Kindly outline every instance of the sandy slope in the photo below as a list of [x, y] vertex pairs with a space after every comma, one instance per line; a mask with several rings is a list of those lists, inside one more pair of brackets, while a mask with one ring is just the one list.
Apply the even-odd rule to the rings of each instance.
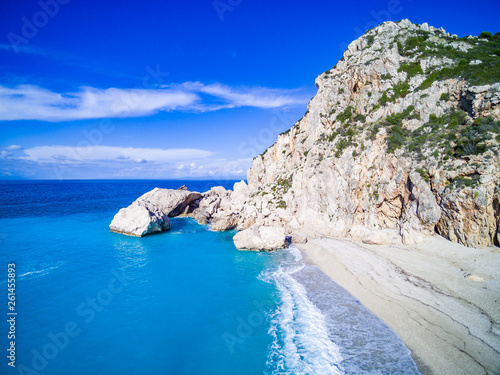
[[397, 245], [367, 245], [325, 238], [312, 240], [298, 247], [305, 252], [308, 261], [319, 266], [329, 276], [346, 289], [397, 332], [407, 345], [423, 374], [500, 374], [500, 253], [498, 248], [472, 249], [453, 243], [439, 236], [434, 236], [423, 243], [411, 246]]

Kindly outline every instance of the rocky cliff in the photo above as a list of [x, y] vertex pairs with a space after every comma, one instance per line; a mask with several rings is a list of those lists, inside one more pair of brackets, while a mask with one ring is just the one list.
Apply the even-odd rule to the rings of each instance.
[[[201, 223], [210, 223], [213, 230], [250, 229], [238, 241], [257, 236], [264, 237], [270, 226], [281, 244], [285, 235], [292, 235], [292, 241], [306, 242], [306, 235], [348, 237], [375, 244], [394, 242], [415, 243], [435, 233], [466, 246], [481, 247], [500, 243], [500, 33], [460, 38], [424, 24], [419, 25], [403, 20], [397, 23], [385, 22], [351, 43], [339, 63], [316, 78], [317, 94], [310, 102], [306, 114], [286, 132], [278, 136], [276, 143], [254, 159], [248, 174], [248, 186], [243, 182], [235, 184], [233, 192], [218, 186], [196, 197], [196, 206], [190, 205], [190, 213]], [[254, 238], [239, 246], [245, 248], [260, 241]], [[150, 225], [162, 231], [160, 218]], [[141, 224], [140, 232], [149, 225], [148, 219]], [[276, 227], [286, 228], [283, 234]]]
[[[403, 20], [397, 23], [387, 22], [369, 31], [350, 45], [337, 65], [316, 78], [318, 93], [310, 102], [306, 114], [286, 132], [278, 136], [276, 143], [255, 159], [248, 173], [248, 187], [238, 186], [238, 202], [228, 209], [239, 218], [236, 226], [242, 229], [251, 225], [283, 225], [290, 231], [305, 230], [316, 235], [347, 236], [373, 243], [394, 242], [415, 243], [436, 232], [452, 241], [476, 248], [500, 243], [500, 164], [499, 159], [500, 121], [500, 34], [483, 33], [478, 37], [459, 38], [440, 29]], [[217, 220], [227, 216], [222, 209]]]

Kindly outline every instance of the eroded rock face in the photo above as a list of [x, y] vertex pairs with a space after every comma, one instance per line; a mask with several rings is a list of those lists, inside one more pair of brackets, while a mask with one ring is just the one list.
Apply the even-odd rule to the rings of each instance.
[[170, 229], [170, 221], [169, 217], [158, 209], [151, 210], [141, 205], [136, 201], [126, 208], [122, 208], [114, 217], [110, 225], [110, 231], [141, 237], [148, 234], [165, 231]]
[[190, 213], [197, 207], [202, 195], [196, 192], [190, 192], [183, 188], [177, 190], [156, 188], [151, 191], [143, 195], [136, 200], [141, 205], [151, 210], [158, 209], [165, 213], [170, 217], [174, 217], [186, 213]]
[[154, 233], [165, 231], [170, 229], [170, 218], [185, 213], [191, 213], [197, 207], [201, 197], [201, 193], [191, 192], [184, 189], [178, 190], [165, 189], [155, 188], [155, 189], [141, 196], [129, 206], [120, 210], [113, 219], [109, 227], [111, 231], [139, 237]]
[[238, 233], [232, 238], [237, 249], [244, 250], [263, 250], [268, 251], [280, 249], [287, 247], [286, 238], [286, 233], [284, 228], [279, 226], [261, 226], [255, 225]]

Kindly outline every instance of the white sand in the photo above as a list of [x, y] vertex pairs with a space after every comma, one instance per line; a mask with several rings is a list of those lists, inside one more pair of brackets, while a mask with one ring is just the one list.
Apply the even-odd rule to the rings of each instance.
[[315, 239], [297, 247], [305, 252], [306, 260], [317, 265], [331, 278], [346, 289], [398, 333], [410, 350], [422, 374], [500, 374], [500, 253], [498, 248], [472, 249], [451, 242], [439, 236], [434, 236], [423, 243], [411, 246], [399, 245], [367, 245], [332, 239]]

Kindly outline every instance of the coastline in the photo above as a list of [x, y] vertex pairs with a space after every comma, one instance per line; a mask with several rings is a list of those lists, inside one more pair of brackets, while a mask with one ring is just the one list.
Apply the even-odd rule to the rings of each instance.
[[462, 246], [435, 235], [416, 245], [370, 245], [329, 238], [314, 239], [305, 244], [295, 245], [305, 254], [305, 261], [318, 266], [323, 272], [357, 298], [370, 310], [379, 317], [400, 336], [410, 350], [415, 361], [422, 374], [499, 374], [500, 370], [500, 256], [498, 248], [475, 249]]

